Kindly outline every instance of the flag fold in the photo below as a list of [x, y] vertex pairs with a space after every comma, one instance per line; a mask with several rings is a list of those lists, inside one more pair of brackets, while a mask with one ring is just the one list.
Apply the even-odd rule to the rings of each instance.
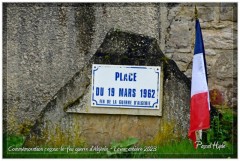
[[198, 19], [197, 18], [195, 27], [196, 29], [195, 43], [193, 61], [192, 75], [191, 92], [190, 114], [190, 126], [188, 134], [189, 138], [193, 141], [195, 149], [196, 147], [196, 131], [204, 129], [208, 129], [210, 126], [210, 115], [209, 111], [210, 109], [209, 92], [207, 82], [207, 72], [205, 55], [204, 46], [201, 29], [200, 24]]

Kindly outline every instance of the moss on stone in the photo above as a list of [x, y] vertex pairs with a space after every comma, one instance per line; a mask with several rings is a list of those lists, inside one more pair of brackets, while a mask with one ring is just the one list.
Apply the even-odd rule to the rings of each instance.
[[104, 58], [105, 60], [109, 60], [110, 58], [110, 56], [109, 55], [105, 55]]
[[58, 148], [62, 146], [68, 146], [83, 147], [87, 146], [85, 138], [79, 135], [80, 129], [80, 127], [76, 119], [73, 120], [75, 120], [72, 128], [71, 126], [70, 129], [65, 129], [60, 126], [57, 126], [53, 129], [49, 129], [47, 128], [42, 131], [42, 136], [32, 135], [24, 145], [24, 147], [34, 147], [38, 146], [45, 147], [54, 147]]
[[172, 120], [172, 122], [164, 122], [159, 126], [159, 130], [156, 135], [155, 135], [153, 139], [149, 140], [144, 143], [146, 145], [159, 145], [169, 142], [173, 140], [177, 140], [180, 136], [178, 134], [174, 133], [174, 128], [175, 124]]
[[164, 56], [159, 59], [164, 63], [162, 64], [170, 64], [168, 62], [170, 59], [168, 57]]
[[27, 119], [24, 123], [20, 124], [19, 128], [20, 130], [20, 134], [21, 134], [25, 136], [29, 134], [33, 125], [33, 123], [28, 120]]
[[10, 110], [9, 110], [7, 115], [8, 119], [7, 122], [7, 127], [14, 127], [14, 129], [9, 130], [8, 133], [9, 134], [15, 133], [13, 134], [18, 135], [20, 134], [26, 136], [29, 134], [31, 129], [33, 125], [33, 121], [32, 123], [29, 119], [25, 119], [21, 124], [17, 124], [17, 120], [16, 115], [18, 107], [17, 106], [13, 106], [10, 112]]

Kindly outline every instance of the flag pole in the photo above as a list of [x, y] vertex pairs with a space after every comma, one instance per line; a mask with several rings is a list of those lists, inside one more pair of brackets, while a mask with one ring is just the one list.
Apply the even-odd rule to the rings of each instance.
[[[195, 132], [196, 137], [196, 141], [198, 141], [202, 140], [202, 130], [199, 130]], [[195, 20], [198, 20], [198, 11], [195, 3]]]
[[198, 11], [196, 5], [195, 6], [195, 18], [197, 21], [198, 17]]

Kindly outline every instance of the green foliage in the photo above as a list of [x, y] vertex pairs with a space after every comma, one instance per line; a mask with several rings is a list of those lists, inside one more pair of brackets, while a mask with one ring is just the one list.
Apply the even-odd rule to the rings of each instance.
[[22, 146], [24, 142], [25, 138], [26, 137], [22, 136], [8, 135], [4, 133], [3, 136], [3, 156], [6, 157], [7, 153], [7, 151], [8, 147], [13, 146], [17, 148], [22, 147]]
[[[230, 143], [228, 143], [229, 148], [220, 149], [200, 149], [202, 148], [194, 149], [192, 143], [192, 142], [186, 139], [185, 140], [170, 142], [164, 145], [159, 145], [156, 147], [156, 151], [144, 151], [130, 152], [124, 152], [116, 154], [111, 155], [107, 155], [105, 151], [97, 152], [89, 152], [69, 153], [58, 151], [60, 152], [40, 152], [36, 153], [27, 151], [23, 152], [8, 152], [7, 150], [9, 146], [21, 147], [24, 141], [24, 136], [10, 136], [4, 135], [3, 140], [3, 145], [4, 149], [3, 157], [6, 158], [115, 158], [155, 158], [237, 158], [237, 148], [235, 144], [235, 146]], [[124, 149], [126, 147], [131, 147], [139, 141], [135, 138], [130, 138], [119, 142], [114, 142], [111, 144], [111, 148], [116, 147], [114, 148], [120, 147]], [[145, 148], [147, 147], [143, 145], [139, 145], [139, 147]]]
[[215, 115], [211, 121], [211, 127], [210, 129], [206, 131], [207, 137], [206, 143], [210, 144], [216, 141], [221, 142], [219, 143], [224, 143], [226, 146], [230, 144], [228, 143], [233, 141], [234, 134], [233, 133], [233, 127], [234, 123], [236, 120], [236, 115], [234, 115], [233, 111], [228, 109], [226, 109], [222, 111], [222, 115], [220, 115], [220, 112], [216, 117]]
[[8, 147], [13, 146], [17, 148], [19, 147], [23, 147], [22, 146], [24, 142], [25, 138], [24, 136], [16, 136], [12, 135], [14, 136], [9, 136], [6, 138], [6, 142]]
[[129, 156], [130, 154], [130, 152], [126, 149], [134, 145], [138, 142], [138, 139], [136, 138], [128, 138], [128, 139], [120, 141], [121, 142], [117, 142], [113, 141], [110, 145], [110, 150], [107, 151], [107, 155], [110, 156], [114, 156], [116, 157], [123, 156], [124, 153], [125, 156]]
[[132, 158], [236, 158], [237, 156], [237, 152], [236, 148], [232, 145], [231, 144], [229, 150], [228, 148], [220, 149], [221, 150], [214, 148], [216, 149], [210, 148], [212, 149], [203, 149], [199, 148], [197, 149], [193, 148], [193, 146], [192, 141], [191, 141], [187, 139], [183, 139], [185, 140], [178, 141], [174, 141], [170, 143], [166, 144], [163, 146], [157, 146], [157, 151], [153, 152], [138, 152], [133, 154]]

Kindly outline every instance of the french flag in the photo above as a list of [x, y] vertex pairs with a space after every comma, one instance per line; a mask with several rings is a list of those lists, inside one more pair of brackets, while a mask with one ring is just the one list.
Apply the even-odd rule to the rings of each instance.
[[190, 115], [190, 126], [188, 134], [189, 138], [193, 141], [195, 149], [196, 147], [196, 131], [198, 131], [204, 129], [208, 129], [210, 126], [210, 109], [209, 92], [207, 82], [207, 75], [206, 64], [204, 46], [203, 42], [201, 29], [200, 24], [198, 19], [197, 18], [195, 27], [196, 31], [195, 40], [195, 44], [193, 60], [192, 77], [191, 90], [191, 94]]

